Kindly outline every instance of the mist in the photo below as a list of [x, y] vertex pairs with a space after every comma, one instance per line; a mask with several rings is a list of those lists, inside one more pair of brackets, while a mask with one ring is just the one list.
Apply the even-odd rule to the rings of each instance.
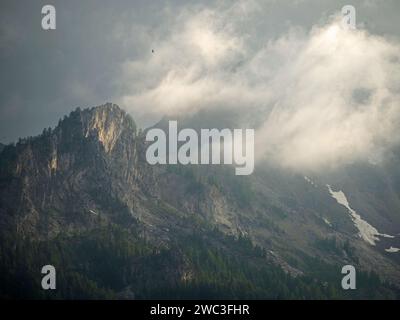
[[120, 97], [121, 104], [128, 107], [130, 112], [140, 119], [159, 119], [160, 114], [171, 116], [194, 114], [201, 110], [212, 111], [218, 108], [228, 112], [239, 112], [243, 119], [248, 119], [249, 114], [258, 119], [256, 135], [256, 158], [260, 161], [269, 161], [282, 167], [300, 171], [307, 170], [322, 170], [362, 160], [376, 162], [382, 159], [387, 149], [398, 143], [396, 132], [399, 128], [400, 102], [400, 44], [395, 40], [372, 34], [360, 24], [355, 31], [342, 27], [341, 17], [335, 14], [326, 18], [308, 30], [293, 25], [283, 35], [254, 44], [249, 34], [243, 31], [242, 25], [257, 18], [259, 11], [256, 2], [239, 2], [222, 10], [202, 9], [182, 10], [168, 33], [156, 41], [155, 49], [141, 60], [125, 61], [121, 66], [123, 76], [119, 79], [128, 93]]

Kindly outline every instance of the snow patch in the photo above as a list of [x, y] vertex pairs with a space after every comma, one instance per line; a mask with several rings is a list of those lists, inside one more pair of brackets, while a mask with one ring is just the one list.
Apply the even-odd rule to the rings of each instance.
[[327, 225], [332, 226], [331, 222], [326, 218], [323, 218], [323, 220]]
[[304, 179], [309, 183], [315, 187], [316, 187], [316, 185], [309, 177], [305, 176], [304, 175]]
[[400, 251], [400, 248], [396, 248], [391, 246], [389, 249], [385, 249], [385, 251], [391, 253], [395, 253]]
[[346, 195], [340, 190], [336, 192], [332, 190], [330, 185], [327, 186], [332, 197], [340, 204], [346, 207], [350, 214], [355, 226], [356, 226], [359, 231], [359, 236], [365, 241], [372, 245], [375, 245], [375, 241], [379, 241], [379, 236], [382, 237], [393, 238], [395, 237], [390, 235], [379, 233], [377, 229], [361, 218], [361, 216], [354, 210], [350, 206], [347, 199]]

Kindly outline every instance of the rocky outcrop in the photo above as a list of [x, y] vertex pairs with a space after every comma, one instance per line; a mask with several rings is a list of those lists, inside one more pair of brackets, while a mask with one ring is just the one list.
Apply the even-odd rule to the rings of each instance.
[[[266, 249], [270, 260], [280, 265], [289, 273], [296, 275], [307, 273], [307, 265], [303, 257], [319, 255], [326, 263], [362, 263], [362, 268], [379, 270], [393, 282], [400, 282], [398, 263], [387, 256], [383, 249], [370, 247], [357, 238], [357, 233], [345, 209], [335, 202], [324, 185], [312, 184], [304, 177], [270, 168], [257, 169], [256, 173], [249, 177], [234, 177], [231, 168], [217, 167], [167, 165], [150, 166], [145, 159], [146, 144], [144, 134], [138, 130], [131, 116], [113, 104], [109, 104], [82, 110], [78, 108], [62, 119], [54, 129], [46, 130], [40, 136], [21, 140], [14, 146], [6, 146], [0, 156], [0, 232], [16, 233], [18, 237], [38, 241], [56, 238], [60, 234], [65, 235], [94, 229], [111, 222], [127, 228], [135, 228], [147, 240], [157, 244], [167, 245], [181, 233], [187, 233], [204, 228], [215, 228], [229, 235], [249, 237], [255, 243]], [[335, 239], [338, 248], [324, 247], [327, 239]], [[189, 268], [182, 277], [186, 279], [194, 276]], [[351, 241], [352, 253], [347, 252], [344, 243]]]

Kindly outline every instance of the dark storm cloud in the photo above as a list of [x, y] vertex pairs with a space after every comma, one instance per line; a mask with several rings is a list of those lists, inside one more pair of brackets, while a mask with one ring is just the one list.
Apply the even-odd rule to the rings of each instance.
[[56, 7], [57, 17], [57, 30], [44, 32], [41, 28], [41, 7], [49, 1], [2, 1], [0, 13], [1, 28], [0, 39], [1, 56], [0, 95], [0, 141], [14, 140], [18, 137], [39, 133], [43, 127], [54, 124], [58, 118], [77, 106], [91, 106], [111, 100], [118, 92], [112, 85], [114, 77], [118, 77], [119, 66], [128, 56], [132, 59], [140, 55], [142, 50], [150, 50], [140, 46], [141, 35], [137, 35], [138, 42], [133, 34], [131, 39], [119, 39], [114, 35], [120, 28], [128, 28], [133, 23], [155, 29], [162, 19], [162, 12], [152, 5], [144, 5], [145, 2], [121, 1], [50, 1]]

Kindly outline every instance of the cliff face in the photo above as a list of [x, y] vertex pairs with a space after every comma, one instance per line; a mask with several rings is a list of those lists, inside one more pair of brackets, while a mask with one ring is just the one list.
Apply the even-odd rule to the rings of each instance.
[[[319, 177], [315, 180], [269, 168], [259, 169], [250, 177], [234, 176], [232, 168], [221, 166], [193, 166], [167, 165], [150, 166], [145, 159], [146, 144], [143, 133], [138, 131], [132, 118], [116, 105], [108, 104], [84, 110], [77, 109], [60, 121], [56, 128], [47, 130], [37, 137], [21, 140], [14, 146], [6, 146], [0, 156], [0, 234], [3, 239], [15, 239], [38, 243], [47, 243], [61, 238], [74, 239], [82, 235], [93, 234], [97, 230], [117, 226], [128, 232], [133, 242], [145, 241], [158, 249], [175, 247], [177, 251], [169, 256], [167, 272], [172, 280], [182, 279], [186, 282], [198, 279], [199, 273], [189, 255], [181, 252], [187, 244], [183, 238], [199, 233], [205, 243], [235, 255], [235, 248], [214, 235], [214, 229], [224, 235], [248, 239], [262, 248], [265, 253], [262, 263], [278, 266], [293, 276], [309, 274], [313, 257], [319, 256], [323, 263], [333, 266], [356, 264], [363, 270], [374, 270], [380, 272], [382, 277], [393, 283], [400, 282], [398, 262], [385, 252], [383, 247], [368, 245], [357, 236], [357, 230], [345, 208], [333, 199]], [[396, 219], [387, 216], [379, 227], [384, 227]], [[129, 265], [145, 267], [144, 262], [130, 261]], [[124, 283], [124, 290], [131, 291], [131, 283]], [[2, 249], [9, 254], [7, 245], [3, 242]], [[373, 209], [369, 208], [370, 217], [374, 216]], [[356, 190], [354, 186], [348, 190]]]
[[[155, 229], [162, 233], [169, 225], [179, 225], [176, 220], [182, 215], [198, 214], [204, 217], [214, 213], [218, 216], [214, 219], [224, 219], [227, 203], [215, 187], [207, 190], [210, 196], [205, 201], [200, 183], [194, 181], [194, 175], [189, 170], [186, 177], [179, 172], [166, 166], [160, 167], [149, 166], [145, 159], [145, 147], [144, 136], [138, 134], [134, 120], [116, 105], [108, 104], [85, 110], [77, 109], [58, 123], [54, 130], [45, 130], [41, 136], [20, 141], [15, 147], [8, 147], [1, 161], [1, 178], [0, 193], [3, 199], [0, 209], [0, 217], [2, 225], [9, 226], [11, 219], [21, 237], [31, 237], [41, 239], [53, 238], [62, 231], [96, 227], [97, 223], [121, 219], [127, 223], [140, 222], [144, 228]], [[161, 213], [156, 213], [154, 207], [166, 207]], [[175, 215], [166, 216], [165, 211], [175, 212]], [[231, 222], [225, 221], [231, 227]]]
[[92, 223], [92, 217], [97, 205], [93, 200], [94, 196], [108, 197], [110, 202], [114, 199], [113, 174], [127, 183], [134, 181], [136, 172], [135, 129], [133, 121], [122, 111], [117, 107], [110, 104], [98, 108], [94, 108], [82, 111], [78, 110], [71, 113], [69, 117], [62, 120], [54, 130], [45, 130], [40, 137], [20, 141], [15, 148], [10, 147], [2, 158], [1, 175], [1, 195], [10, 194], [14, 197], [5, 197], [1, 209], [2, 220], [6, 218], [15, 219], [14, 223], [21, 236], [26, 236], [42, 238], [55, 236], [63, 228], [78, 228]]

